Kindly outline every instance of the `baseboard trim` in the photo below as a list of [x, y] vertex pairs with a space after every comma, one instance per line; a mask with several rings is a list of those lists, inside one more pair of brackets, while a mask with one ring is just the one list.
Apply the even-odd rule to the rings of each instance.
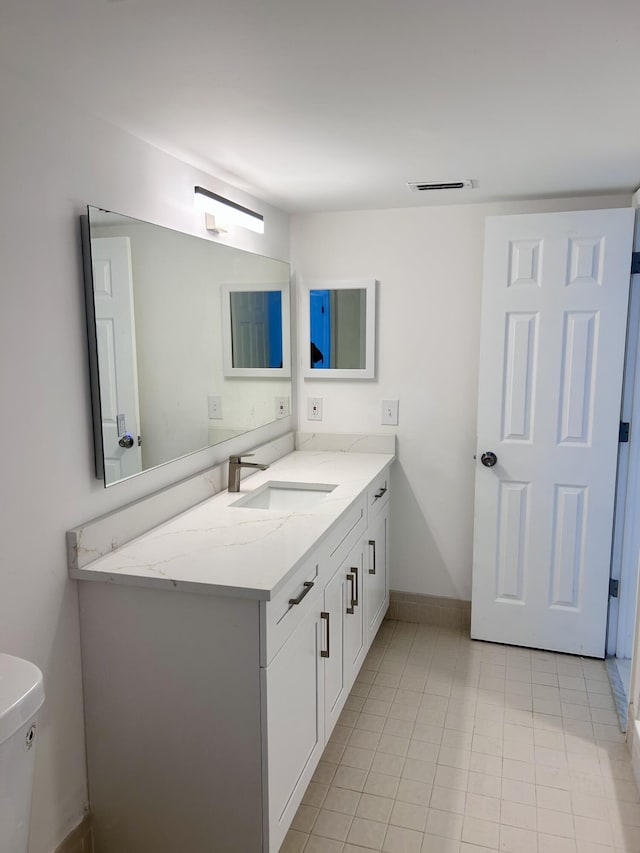
[[629, 723], [627, 733], [627, 739], [630, 750], [631, 764], [634, 777], [637, 785], [640, 786], [640, 720], [633, 719], [631, 715], [628, 717]]
[[427, 624], [443, 627], [470, 628], [471, 620], [471, 601], [392, 590], [390, 590], [390, 604], [387, 618], [394, 620]]
[[91, 828], [91, 816], [87, 813], [80, 823], [62, 842], [53, 853], [93, 853], [93, 840]]

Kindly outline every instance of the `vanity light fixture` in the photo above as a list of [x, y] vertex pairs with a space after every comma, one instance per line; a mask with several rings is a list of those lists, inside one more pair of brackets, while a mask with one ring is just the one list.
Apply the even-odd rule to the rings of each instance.
[[421, 192], [437, 190], [446, 190], [469, 189], [474, 187], [474, 182], [469, 179], [460, 179], [451, 181], [434, 181], [408, 182], [407, 185], [410, 190], [414, 192]]
[[199, 186], [195, 186], [194, 190], [199, 207], [205, 211], [205, 224], [207, 229], [218, 233], [227, 230], [227, 224], [240, 226], [260, 234], [264, 234], [264, 218], [261, 214]]

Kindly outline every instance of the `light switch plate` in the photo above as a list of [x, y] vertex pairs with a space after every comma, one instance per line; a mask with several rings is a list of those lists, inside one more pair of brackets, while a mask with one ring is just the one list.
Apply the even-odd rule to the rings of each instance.
[[307, 419], [310, 420], [321, 421], [323, 416], [322, 413], [322, 408], [323, 398], [308, 398], [307, 402], [308, 406]]
[[208, 396], [208, 415], [209, 419], [223, 419], [222, 404], [222, 397], [217, 395]]
[[399, 417], [399, 400], [383, 400], [382, 405], [381, 424], [386, 425], [398, 425]]

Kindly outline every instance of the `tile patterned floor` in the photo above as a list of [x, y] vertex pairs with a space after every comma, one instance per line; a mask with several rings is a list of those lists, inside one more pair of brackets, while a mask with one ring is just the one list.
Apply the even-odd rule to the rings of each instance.
[[619, 726], [603, 661], [470, 641], [465, 632], [411, 623], [385, 622], [371, 649], [283, 845], [280, 853], [462, 853], [640, 853], [640, 800], [632, 774], [627, 747]]

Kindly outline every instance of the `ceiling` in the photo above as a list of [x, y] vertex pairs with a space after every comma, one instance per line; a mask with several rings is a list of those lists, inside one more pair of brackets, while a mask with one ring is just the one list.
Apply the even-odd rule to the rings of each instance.
[[[640, 29], [639, 0], [294, 0], [4, 0], [0, 6], [0, 64], [29, 77], [45, 90], [69, 100], [169, 152], [289, 211], [379, 208], [634, 190], [640, 183], [640, 111], [634, 105], [638, 80], [637, 40]], [[406, 181], [473, 179], [473, 190], [411, 194]]]

